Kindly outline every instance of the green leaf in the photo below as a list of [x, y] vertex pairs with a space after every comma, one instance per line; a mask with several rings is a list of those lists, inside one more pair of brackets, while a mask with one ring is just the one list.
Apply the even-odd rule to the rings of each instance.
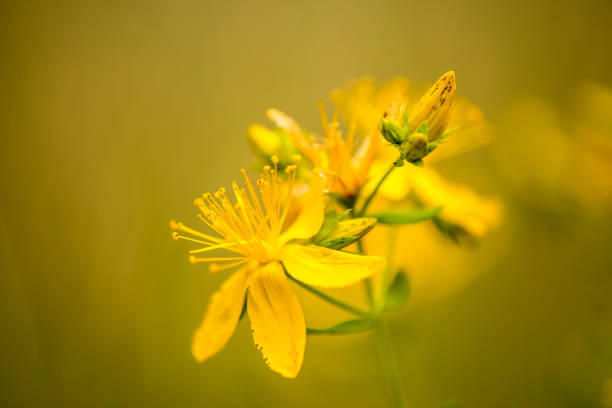
[[351, 210], [346, 210], [346, 211], [339, 213], [331, 211], [325, 214], [324, 220], [322, 225], [319, 231], [312, 239], [313, 243], [317, 244], [326, 238], [336, 227], [340, 221], [348, 215]]
[[406, 275], [403, 270], [399, 270], [392, 283], [389, 287], [387, 293], [385, 301], [385, 310], [394, 310], [399, 308], [404, 305], [409, 296], [410, 292], [410, 286], [409, 281]]
[[307, 328], [307, 334], [312, 335], [341, 335], [358, 333], [363, 332], [369, 330], [373, 327], [374, 323], [372, 319], [365, 317], [365, 318], [350, 320], [343, 322], [331, 327], [323, 329], [317, 329]]
[[379, 223], [383, 224], [398, 225], [411, 224], [421, 222], [436, 217], [443, 207], [434, 207], [430, 208], [422, 207], [420, 208], [394, 210], [369, 214], [366, 216], [372, 217], [377, 219]]

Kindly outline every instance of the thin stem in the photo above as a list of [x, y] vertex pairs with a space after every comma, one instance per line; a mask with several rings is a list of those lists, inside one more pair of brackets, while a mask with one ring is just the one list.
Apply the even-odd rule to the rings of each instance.
[[367, 313], [355, 307], [345, 303], [313, 287], [294, 278], [285, 270], [285, 273], [288, 278], [306, 290], [326, 301], [329, 303], [334, 305], [347, 311], [360, 316], [364, 316], [368, 314]]
[[383, 320], [381, 319], [376, 326], [374, 332], [381, 361], [390, 390], [391, 394], [393, 407], [400, 408], [406, 407], [406, 403], [397, 366], [394, 355], [392, 346], [389, 335]]
[[[366, 297], [371, 309], [374, 305], [374, 300], [372, 288], [371, 278], [367, 278], [363, 280], [363, 284], [365, 289], [366, 295]], [[358, 253], [364, 255], [366, 253], [365, 252], [362, 239], [357, 240]]]
[[[357, 214], [357, 217], [363, 216], [365, 212], [369, 206], [371, 202], [377, 193], [379, 189], [386, 179], [396, 167], [396, 162], [394, 162], [387, 170], [377, 184], [372, 192], [368, 197], [364, 203], [361, 209]], [[401, 158], [397, 160], [401, 160]]]

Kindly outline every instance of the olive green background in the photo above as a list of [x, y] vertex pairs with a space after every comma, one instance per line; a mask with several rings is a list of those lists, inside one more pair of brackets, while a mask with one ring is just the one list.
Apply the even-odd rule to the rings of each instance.
[[[200, 365], [190, 355], [189, 340], [205, 309], [209, 296], [225, 278], [188, 263], [184, 245], [170, 240], [169, 219], [193, 220], [192, 197], [227, 184], [254, 161], [244, 142], [245, 129], [253, 122], [265, 122], [265, 108], [280, 107], [310, 128], [318, 129], [316, 103], [346, 79], [369, 74], [383, 81], [401, 75], [426, 84], [451, 68], [457, 72], [458, 88], [502, 128], [499, 138], [509, 144], [522, 127], [507, 117], [507, 106], [522, 94], [536, 95], [562, 110], [571, 98], [572, 88], [586, 78], [611, 87], [611, 2], [363, 1], [285, 2], [110, 1], [4, 2], [0, 10], [2, 145], [0, 165], [0, 405], [4, 407], [334, 406], [383, 406], [389, 402], [373, 342], [369, 335], [309, 338], [303, 370], [296, 380], [286, 380], [268, 370], [252, 342], [247, 322], [242, 322], [223, 353]], [[443, 163], [442, 172], [485, 193], [501, 195], [507, 208], [504, 224], [473, 251], [474, 265], [487, 265], [483, 273], [450, 296], [407, 306], [388, 319], [410, 407], [439, 407], [457, 403], [464, 407], [599, 407], [604, 379], [612, 377], [612, 219], [610, 207], [593, 214], [548, 204], [557, 198], [533, 199], [530, 192], [510, 187], [500, 170], [495, 145]], [[343, 317], [300, 291], [308, 321], [320, 324]]]

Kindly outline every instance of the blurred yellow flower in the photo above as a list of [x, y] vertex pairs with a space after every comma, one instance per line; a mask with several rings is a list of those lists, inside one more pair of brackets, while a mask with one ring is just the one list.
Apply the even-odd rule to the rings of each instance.
[[580, 211], [581, 215], [607, 212], [612, 206], [612, 168], [612, 90], [596, 83], [587, 82], [578, 87], [569, 109], [562, 114], [549, 104], [539, 98], [527, 96], [517, 100], [509, 107], [503, 128], [508, 134], [497, 143], [496, 157], [501, 174], [521, 198], [546, 207], [562, 211]]
[[391, 196], [396, 195], [400, 191], [404, 191], [409, 184], [414, 201], [420, 206], [431, 207], [443, 207], [437, 217], [455, 228], [459, 228], [464, 232], [476, 238], [483, 238], [489, 230], [496, 228], [500, 224], [503, 212], [503, 206], [501, 200], [497, 198], [487, 198], [480, 196], [468, 187], [444, 180], [436, 171], [427, 167], [423, 168], [407, 165], [405, 169], [400, 169], [403, 177], [390, 178], [385, 186]]
[[336, 117], [329, 123], [322, 106], [320, 108], [324, 134], [320, 144], [315, 135], [307, 135], [294, 120], [284, 113], [276, 109], [268, 109], [267, 115], [275, 124], [279, 128], [284, 130], [289, 136], [299, 151], [311, 162], [314, 172], [319, 172], [324, 175], [328, 183], [327, 190], [334, 192], [351, 199], [355, 198], [361, 187], [366, 181], [370, 167], [375, 157], [380, 140], [379, 136], [376, 132], [372, 132], [365, 136], [357, 147], [355, 139], [355, 125], [350, 127], [346, 139], [342, 137], [339, 124]]
[[[314, 177], [304, 198], [307, 203], [290, 226], [287, 215], [294, 199], [292, 190], [295, 181], [296, 165], [286, 166], [288, 178], [285, 182], [279, 178], [277, 172], [278, 157], [272, 156], [274, 167], [266, 166], [257, 184], [259, 191], [259, 199], [251, 180], [242, 169], [246, 190], [233, 183], [235, 204], [231, 203], [223, 187], [213, 195], [208, 193], [195, 200], [195, 205], [203, 212], [197, 216], [220, 236], [203, 233], [176, 222], [171, 222], [171, 227], [186, 234], [173, 233], [174, 239], [185, 239], [204, 246], [189, 251], [191, 263], [209, 262], [211, 273], [240, 266], [213, 296], [203, 320], [193, 339], [192, 351], [197, 361], [203, 361], [221, 350], [233, 333], [243, 310], [246, 292], [246, 307], [255, 341], [269, 367], [283, 376], [293, 378], [299, 373], [302, 364], [305, 345], [306, 329], [302, 309], [285, 275], [285, 269], [293, 278], [310, 285], [327, 288], [341, 287], [349, 285], [371, 276], [384, 267], [385, 260], [379, 257], [357, 255], [312, 245], [291, 243], [291, 241], [310, 238], [318, 232], [324, 218], [323, 183], [320, 177]], [[230, 250], [232, 256], [220, 257], [197, 257], [196, 255], [215, 250]]]

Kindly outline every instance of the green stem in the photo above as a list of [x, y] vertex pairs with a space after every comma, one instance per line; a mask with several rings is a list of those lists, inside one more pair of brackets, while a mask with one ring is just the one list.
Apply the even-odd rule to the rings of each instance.
[[[371, 202], [377, 193], [379, 189], [386, 179], [397, 166], [395, 161], [387, 170], [377, 184], [372, 192], [368, 197], [364, 203], [360, 211], [356, 213], [356, 217], [360, 217], [364, 215], [365, 212], [369, 206]], [[401, 160], [401, 158], [397, 160]]]
[[313, 287], [294, 278], [285, 270], [285, 273], [288, 278], [306, 290], [326, 301], [329, 303], [334, 305], [347, 311], [360, 316], [364, 316], [368, 314], [367, 313], [355, 307], [345, 303]]
[[390, 390], [391, 394], [393, 407], [400, 408], [406, 407], [406, 403], [397, 366], [394, 355], [389, 335], [383, 320], [381, 319], [375, 327], [374, 333], [381, 361]]
[[[367, 278], [363, 280], [363, 284], [365, 289], [367, 299], [371, 309], [374, 305], [374, 300], [371, 281], [371, 278]], [[366, 253], [365, 252], [362, 239], [357, 240], [358, 253], [364, 255]]]

